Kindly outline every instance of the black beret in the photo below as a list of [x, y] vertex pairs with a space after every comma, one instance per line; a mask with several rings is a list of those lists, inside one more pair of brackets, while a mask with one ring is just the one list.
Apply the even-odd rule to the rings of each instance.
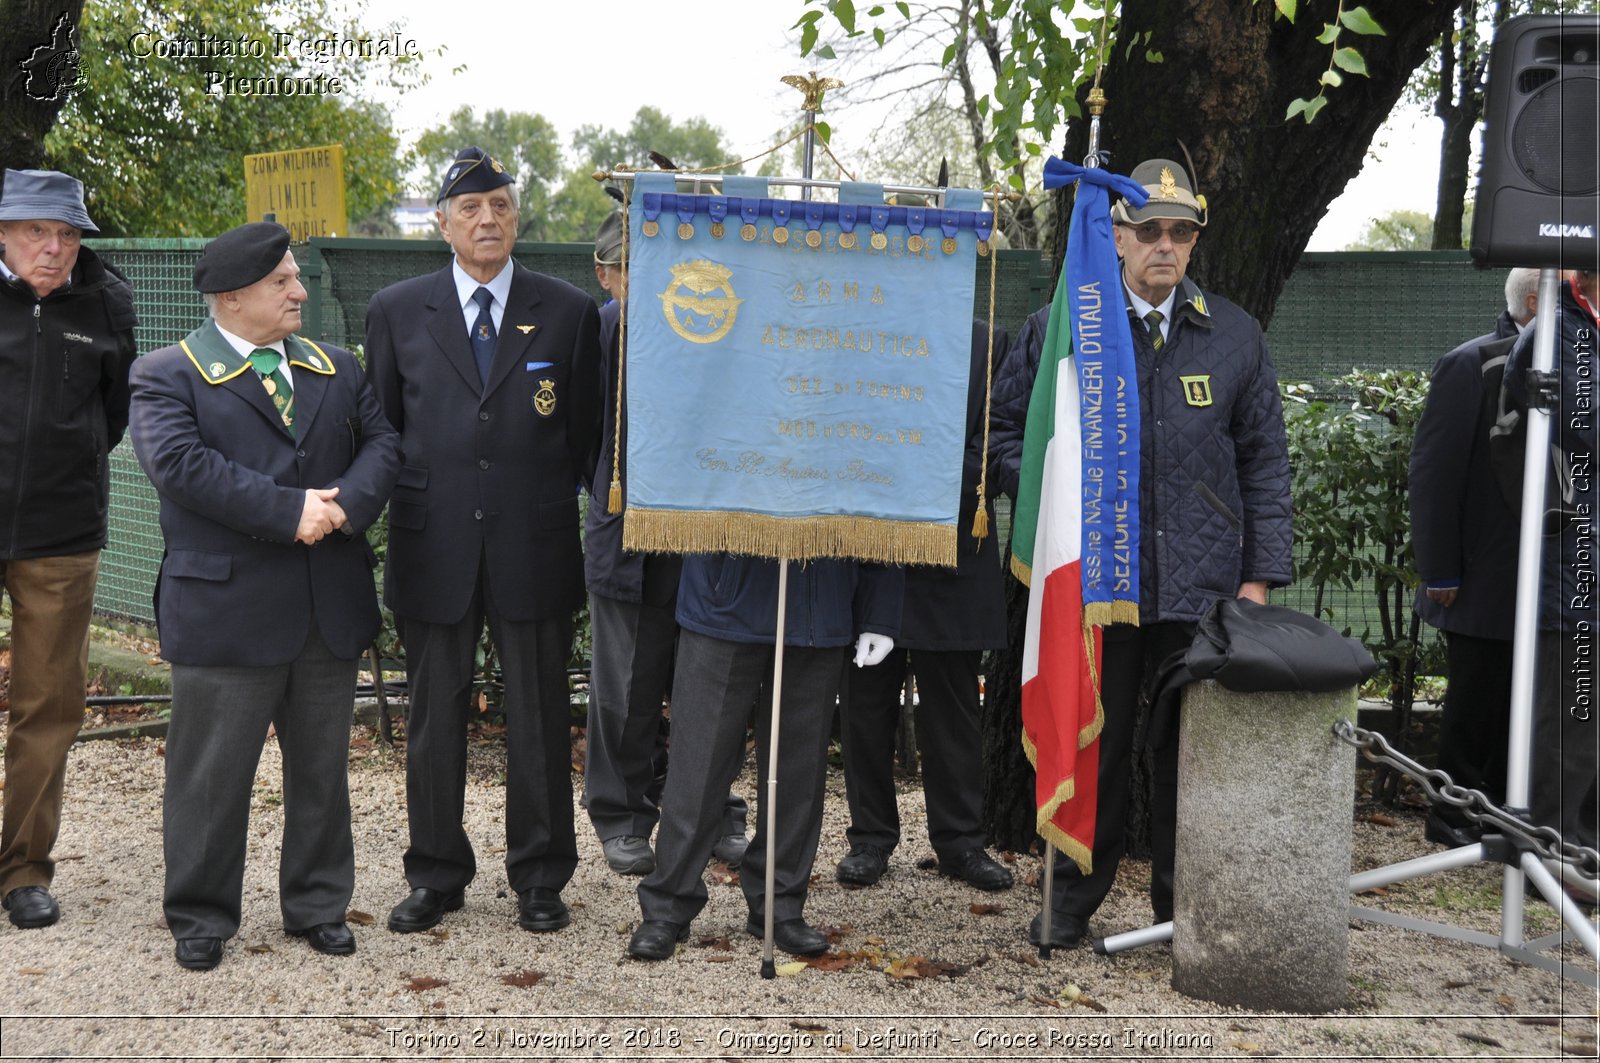
[[470, 193], [484, 192], [513, 183], [513, 178], [501, 163], [476, 146], [471, 146], [461, 150], [446, 171], [435, 203], [453, 196]]
[[269, 222], [252, 222], [235, 228], [215, 238], [206, 245], [194, 268], [193, 279], [195, 289], [202, 293], [217, 293], [237, 290], [250, 286], [268, 275], [280, 264], [289, 249], [290, 233], [284, 226]]

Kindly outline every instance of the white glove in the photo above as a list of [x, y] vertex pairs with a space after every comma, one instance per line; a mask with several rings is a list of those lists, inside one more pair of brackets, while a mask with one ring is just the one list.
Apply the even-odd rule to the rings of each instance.
[[894, 640], [888, 636], [872, 633], [862, 633], [857, 640], [854, 662], [857, 667], [864, 667], [880, 664], [894, 647]]

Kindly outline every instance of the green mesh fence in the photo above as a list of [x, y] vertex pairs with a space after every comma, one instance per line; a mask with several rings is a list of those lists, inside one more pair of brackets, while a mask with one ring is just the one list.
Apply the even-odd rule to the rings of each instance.
[[[1477, 271], [1463, 252], [1307, 255], [1302, 257], [1279, 302], [1267, 336], [1282, 380], [1327, 385], [1352, 368], [1380, 366], [1425, 369], [1450, 346], [1488, 330], [1502, 303], [1503, 271]], [[440, 241], [320, 239], [296, 251], [311, 298], [306, 309], [305, 333], [344, 346], [360, 345], [370, 295], [388, 284], [441, 268], [449, 261], [449, 250]], [[110, 531], [96, 597], [97, 612], [152, 624], [151, 596], [162, 552], [154, 493], [125, 443], [113, 453]], [[178, 341], [205, 317], [204, 301], [192, 290], [191, 272], [204, 240], [121, 240], [90, 243], [133, 282], [140, 318], [138, 342], [141, 353]], [[996, 321], [1014, 335], [1028, 314], [1049, 299], [1050, 263], [1037, 252], [1007, 252], [996, 258]], [[516, 257], [528, 268], [567, 280], [599, 298], [590, 245], [528, 244], [516, 247]], [[1376, 625], [1376, 605], [1363, 593], [1329, 590], [1323, 600], [1341, 626]], [[1312, 588], [1292, 587], [1275, 595], [1275, 600], [1310, 612]], [[976, 269], [979, 317], [986, 313], [990, 266], [981, 258]], [[1009, 509], [1002, 498], [1000, 542], [1007, 541]]]

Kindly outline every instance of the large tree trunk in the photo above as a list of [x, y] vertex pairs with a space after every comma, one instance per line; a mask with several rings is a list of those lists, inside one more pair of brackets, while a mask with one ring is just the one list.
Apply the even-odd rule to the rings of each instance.
[[[1318, 75], [1330, 65], [1330, 47], [1316, 42], [1318, 28], [1335, 17], [1337, 0], [1301, 0], [1296, 24], [1274, 18], [1274, 3], [1248, 0], [1124, 0], [1118, 34], [1103, 81], [1109, 104], [1102, 124], [1102, 146], [1112, 151], [1112, 168], [1126, 174], [1142, 159], [1161, 156], [1183, 162], [1183, 143], [1192, 155], [1198, 189], [1210, 202], [1209, 226], [1196, 247], [1189, 273], [1206, 288], [1231, 299], [1266, 324], [1286, 280], [1327, 209], [1361, 167], [1372, 138], [1395, 105], [1410, 76], [1448, 26], [1456, 4], [1450, 0], [1367, 0], [1365, 7], [1387, 32], [1386, 36], [1357, 36], [1345, 31], [1338, 43], [1359, 48], [1371, 77], [1345, 74], [1343, 86], [1327, 91], [1327, 103], [1313, 123], [1283, 118], [1292, 99], [1316, 95]], [[1075, 120], [1068, 130], [1069, 157], [1079, 162], [1086, 147], [1086, 122]], [[1163, 54], [1164, 62], [1150, 65], [1141, 58], [1146, 47]], [[1133, 37], [1154, 31], [1147, 45], [1141, 42], [1123, 59]]]
[[0, 0], [0, 166], [17, 169], [42, 167], [44, 156], [44, 139], [75, 84], [78, 67], [75, 32], [69, 40], [68, 31], [75, 31], [82, 13], [83, 0]]
[[[1432, 247], [1437, 250], [1460, 250], [1463, 246], [1463, 224], [1473, 133], [1482, 114], [1485, 87], [1483, 81], [1487, 51], [1478, 47], [1478, 0], [1465, 0], [1454, 19], [1454, 34], [1446, 36], [1439, 46], [1439, 90], [1433, 110], [1443, 125]], [[1503, 5], [1497, 5], [1496, 16], [1503, 19]]]

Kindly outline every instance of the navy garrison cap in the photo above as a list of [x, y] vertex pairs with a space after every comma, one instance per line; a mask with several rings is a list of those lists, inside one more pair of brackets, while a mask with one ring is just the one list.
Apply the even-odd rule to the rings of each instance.
[[616, 266], [622, 263], [623, 243], [622, 214], [613, 210], [599, 226], [595, 242], [594, 260], [597, 265]]
[[194, 268], [193, 279], [195, 289], [202, 293], [218, 293], [238, 290], [250, 286], [265, 277], [277, 267], [289, 249], [290, 235], [286, 228], [272, 222], [255, 222], [242, 225], [220, 235], [207, 244]]
[[472, 146], [461, 150], [446, 171], [435, 203], [453, 196], [470, 193], [485, 192], [513, 183], [513, 177], [500, 162], [478, 147]]

